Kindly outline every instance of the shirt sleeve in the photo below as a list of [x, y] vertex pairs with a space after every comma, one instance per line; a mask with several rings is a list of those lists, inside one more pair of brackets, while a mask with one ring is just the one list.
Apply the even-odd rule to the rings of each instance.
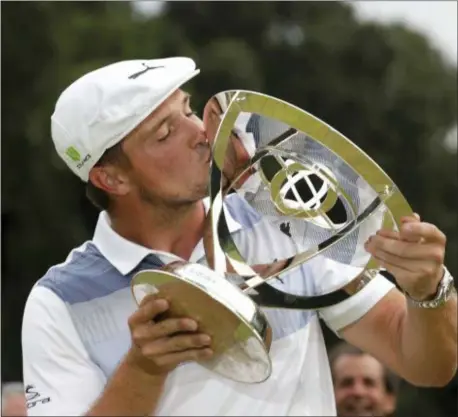
[[104, 388], [106, 379], [99, 367], [91, 360], [77, 332], [65, 303], [52, 291], [44, 287], [37, 286], [32, 289], [26, 304], [23, 318], [22, 331], [23, 376], [28, 412], [28, 416], [82, 415], [87, 412]]
[[[365, 285], [362, 289], [352, 296], [341, 302], [333, 306], [320, 309], [319, 314], [329, 328], [337, 334], [343, 328], [357, 321], [362, 317], [373, 307], [391, 290], [396, 286], [379, 273], [374, 278]], [[321, 262], [312, 262], [312, 268], [315, 269], [314, 273], [315, 277], [320, 277], [314, 280], [319, 287], [320, 283], [324, 283], [329, 290], [334, 290], [349, 282], [349, 277], [356, 277], [361, 269], [345, 265], [326, 259], [321, 258]], [[314, 268], [320, 268], [319, 272]]]

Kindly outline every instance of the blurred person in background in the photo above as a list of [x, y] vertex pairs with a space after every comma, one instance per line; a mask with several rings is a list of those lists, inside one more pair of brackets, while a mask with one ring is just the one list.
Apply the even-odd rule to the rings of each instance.
[[[244, 384], [228, 380], [194, 363], [212, 357], [211, 337], [200, 332], [197, 322], [188, 318], [160, 318], [169, 308], [168, 301], [146, 296], [138, 308], [132, 296], [129, 283], [136, 272], [147, 269], [157, 269], [178, 259], [206, 265], [202, 242], [205, 229], [211, 147], [202, 121], [192, 110], [189, 96], [181, 87], [198, 73], [194, 60], [187, 58], [123, 61], [90, 72], [72, 83], [60, 96], [51, 119], [52, 136], [57, 152], [73, 172], [86, 183], [89, 198], [101, 211], [92, 240], [73, 250], [65, 262], [51, 267], [32, 289], [25, 308], [22, 331], [24, 382], [33, 387], [37, 398], [28, 415], [311, 415], [334, 415], [335, 409], [332, 380], [325, 346], [317, 312], [266, 309], [273, 333], [271, 353], [274, 374], [262, 384]], [[318, 313], [329, 327], [349, 342], [378, 357], [406, 379], [417, 385], [442, 386], [451, 380], [456, 368], [456, 298], [451, 276], [443, 264], [446, 239], [438, 227], [407, 216], [399, 233], [378, 232], [364, 246], [393, 275], [406, 296], [380, 274], [367, 283], [362, 281], [355, 295]], [[343, 267], [317, 255], [291, 282], [293, 292], [320, 280], [337, 278]], [[280, 229], [256, 228], [263, 238], [250, 243], [252, 250], [248, 263], [266, 251], [274, 257], [288, 249], [288, 237]], [[248, 204], [234, 194], [223, 203], [229, 208], [228, 226], [236, 242], [239, 229], [255, 226]]]
[[6, 417], [7, 416], [13, 417], [14, 416], [27, 416], [26, 398], [25, 396], [23, 384], [19, 382], [10, 382], [2, 384], [2, 411], [1, 415]]
[[330, 350], [329, 357], [333, 381], [337, 412], [338, 416], [356, 417], [371, 416], [392, 416], [396, 408], [399, 379], [391, 371], [378, 360], [371, 355], [345, 342], [340, 342]]

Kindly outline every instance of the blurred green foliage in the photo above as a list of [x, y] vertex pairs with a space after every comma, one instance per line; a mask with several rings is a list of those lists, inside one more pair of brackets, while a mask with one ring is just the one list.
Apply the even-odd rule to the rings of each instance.
[[[147, 17], [134, 10], [129, 2], [2, 2], [2, 127], [2, 380], [21, 379], [20, 329], [24, 303], [32, 286], [51, 265], [63, 261], [71, 248], [90, 238], [98, 212], [85, 200], [83, 184], [69, 172], [55, 154], [50, 136], [50, 116], [59, 93], [71, 82], [89, 70], [121, 59], [152, 58], [179, 55], [190, 56], [196, 60], [203, 73], [189, 85], [195, 107], [200, 110], [211, 95], [226, 88], [241, 88], [264, 92], [294, 103], [329, 123], [350, 138], [376, 160], [394, 180], [423, 219], [440, 227], [448, 236], [447, 264], [454, 275], [458, 277], [456, 198], [458, 194], [456, 156], [442, 147], [443, 136], [457, 121], [457, 66], [447, 63], [422, 35], [402, 26], [358, 22], [350, 5], [339, 2], [167, 2], [161, 15]], [[419, 389], [403, 384], [398, 415], [456, 416], [457, 380], [442, 389]], [[333, 344], [336, 338], [326, 331], [326, 343]]]

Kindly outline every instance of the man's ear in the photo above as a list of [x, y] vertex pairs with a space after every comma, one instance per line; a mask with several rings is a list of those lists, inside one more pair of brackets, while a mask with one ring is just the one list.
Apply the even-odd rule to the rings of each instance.
[[390, 416], [391, 415], [395, 412], [396, 408], [397, 400], [396, 395], [392, 393], [387, 393], [385, 394], [384, 411], [384, 415]]
[[93, 185], [109, 194], [120, 196], [125, 195], [129, 192], [131, 187], [130, 182], [128, 176], [124, 174], [119, 170], [114, 167], [110, 166], [96, 166], [91, 169], [89, 173], [89, 179], [93, 184]]

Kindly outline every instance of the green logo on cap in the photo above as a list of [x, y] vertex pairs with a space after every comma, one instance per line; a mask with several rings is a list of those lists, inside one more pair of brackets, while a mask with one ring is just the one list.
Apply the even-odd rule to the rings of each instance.
[[70, 158], [75, 162], [81, 161], [80, 160], [81, 158], [80, 153], [73, 147], [71, 146], [67, 148], [65, 152], [69, 158]]

